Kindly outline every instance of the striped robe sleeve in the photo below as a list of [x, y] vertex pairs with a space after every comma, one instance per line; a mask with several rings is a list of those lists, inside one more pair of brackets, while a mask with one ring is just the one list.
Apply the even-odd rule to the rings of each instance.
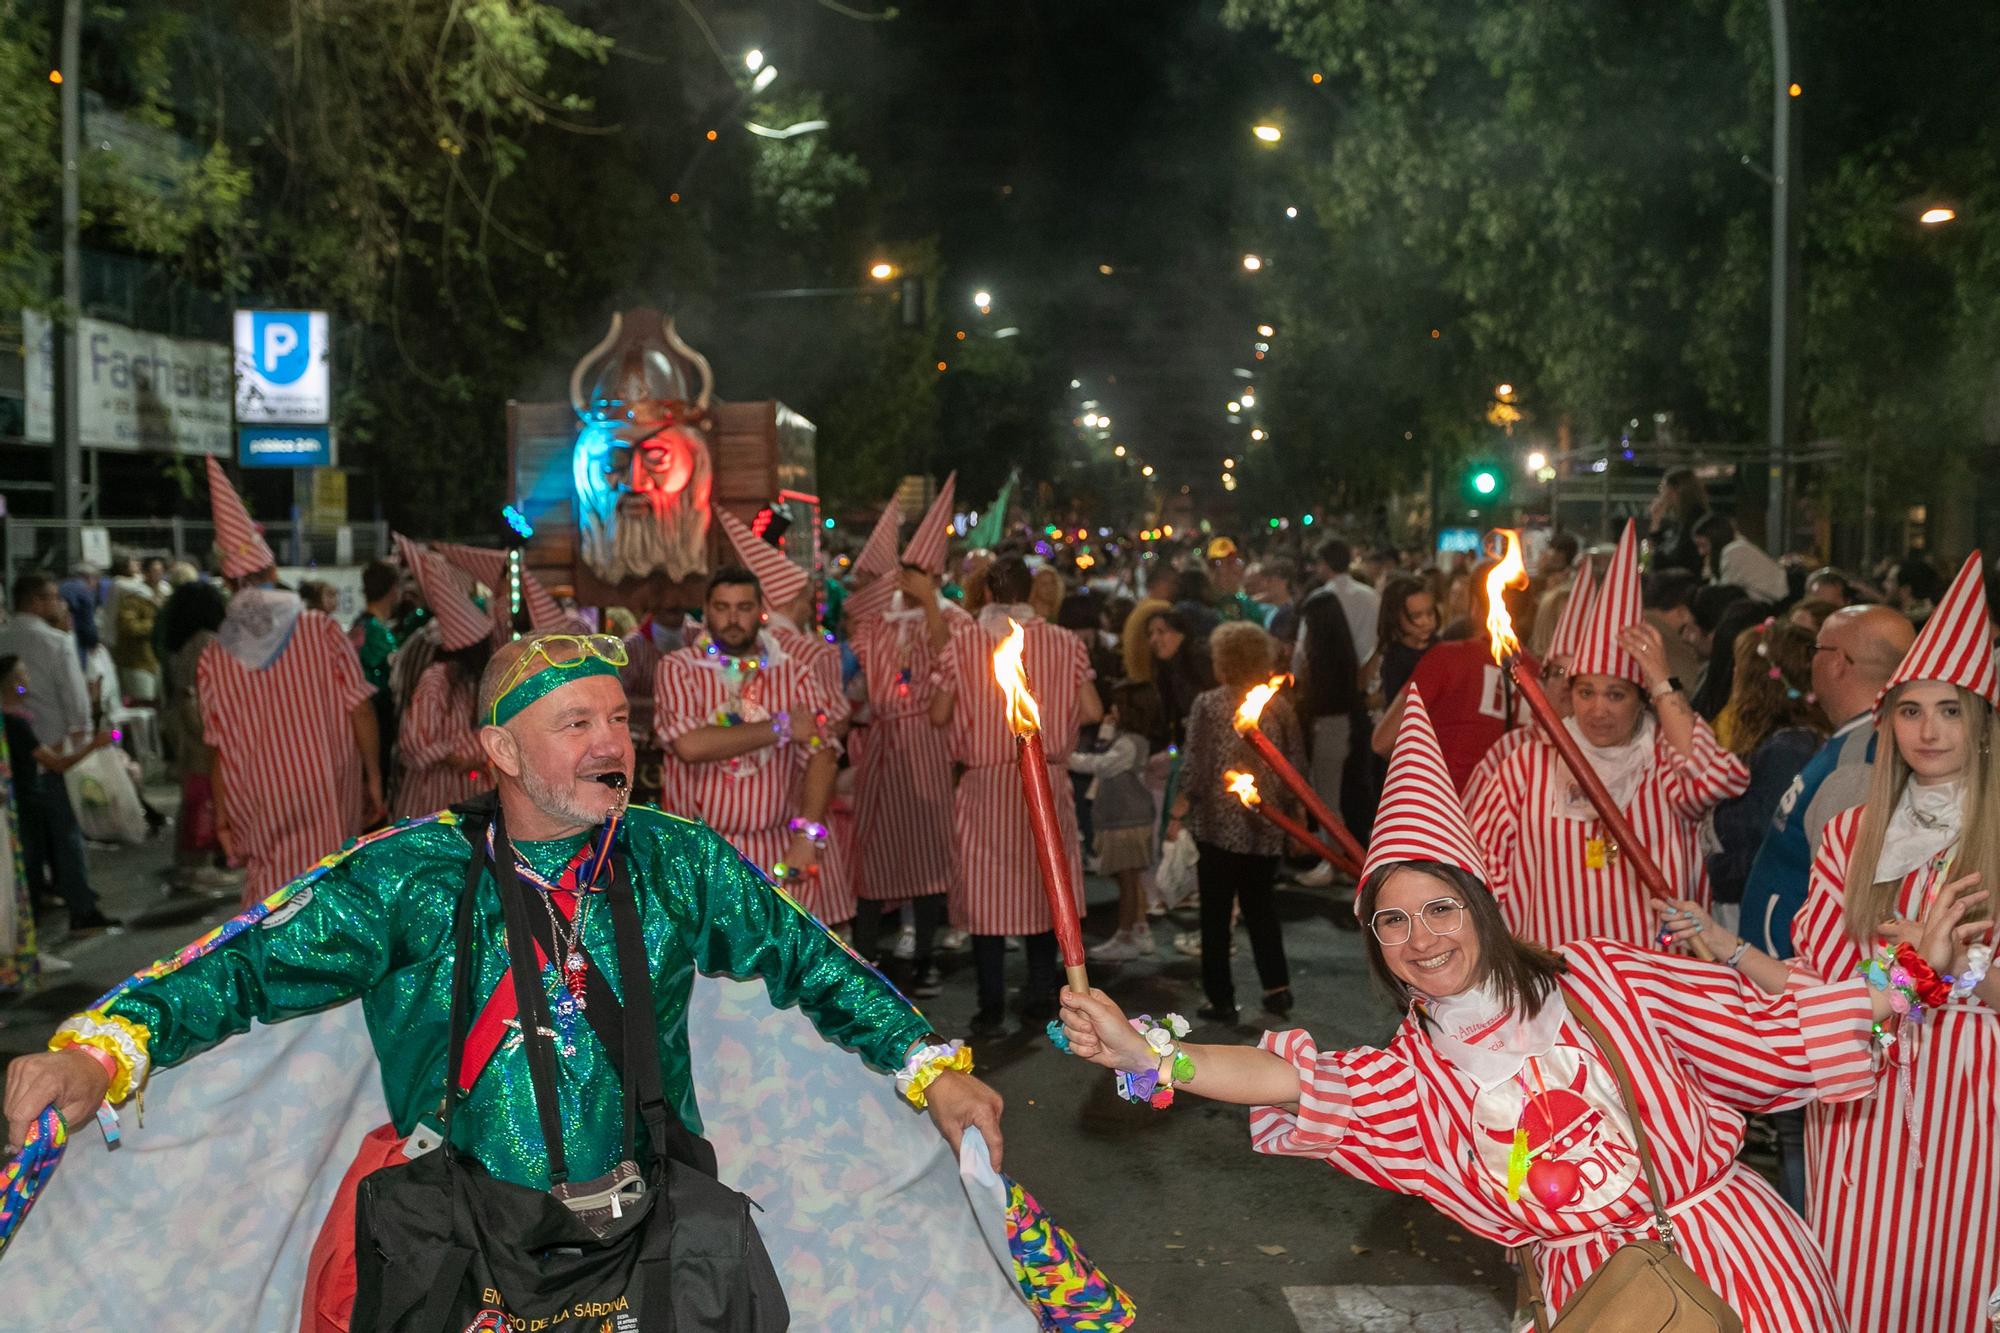
[[1857, 975], [1833, 984], [1794, 985], [1777, 994], [1766, 994], [1738, 972], [1722, 964], [1647, 950], [1608, 940], [1586, 940], [1565, 948], [1574, 975], [1586, 984], [1628, 994], [1689, 1075], [1716, 1100], [1748, 1114], [1790, 1109], [1810, 1101], [1843, 1102], [1866, 1095], [1874, 1086], [1870, 1049], [1871, 1007], [1866, 982]]
[[421, 678], [399, 731], [399, 748], [406, 766], [413, 769], [457, 761], [474, 763], [481, 755], [476, 735], [469, 725], [469, 716], [460, 716], [453, 706], [452, 693], [447, 671], [430, 669]]
[[1253, 1107], [1250, 1122], [1253, 1149], [1262, 1153], [1320, 1158], [1345, 1173], [1399, 1194], [1428, 1194], [1433, 1170], [1420, 1113], [1419, 1080], [1410, 1062], [1390, 1051], [1364, 1047], [1322, 1054], [1306, 1031], [1267, 1032], [1258, 1045], [1288, 1061], [1299, 1074], [1300, 1099], [1295, 1110], [1277, 1106]]
[[1690, 754], [1685, 757], [1661, 740], [1658, 747], [1663, 770], [1663, 787], [1670, 807], [1683, 819], [1696, 822], [1721, 801], [1745, 793], [1749, 784], [1749, 770], [1742, 760], [1721, 746], [1708, 723], [1698, 716], [1694, 719]]
[[654, 675], [655, 733], [663, 748], [670, 750], [676, 738], [709, 723], [701, 701], [693, 688], [693, 671], [680, 667], [670, 653], [659, 662]]
[[1513, 909], [1513, 895], [1521, 841], [1520, 808], [1523, 798], [1517, 792], [1524, 769], [1517, 752], [1501, 764], [1485, 788], [1483, 798], [1467, 809], [1470, 827], [1478, 846], [1487, 855], [1488, 884], [1512, 930], [1519, 927], [1518, 915]]

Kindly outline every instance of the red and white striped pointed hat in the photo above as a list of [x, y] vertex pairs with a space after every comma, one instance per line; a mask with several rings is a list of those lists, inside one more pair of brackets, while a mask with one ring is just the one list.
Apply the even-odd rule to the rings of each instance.
[[1595, 577], [1591, 560], [1586, 555], [1578, 566], [1568, 595], [1547, 648], [1547, 658], [1552, 659], [1559, 657], [1573, 660], [1580, 646], [1593, 603]]
[[1915, 681], [1940, 681], [1969, 689], [2000, 708], [2000, 679], [1997, 675], [1988, 606], [1985, 594], [1981, 551], [1972, 551], [1943, 597], [1939, 600], [1881, 697], [1903, 684]]
[[892, 572], [897, 568], [896, 539], [901, 526], [902, 514], [900, 505], [892, 498], [883, 510], [855, 561], [854, 568], [858, 574], [880, 575]]
[[713, 512], [742, 562], [759, 580], [767, 607], [783, 607], [795, 601], [807, 589], [808, 574], [783, 552], [760, 537], [732, 513], [718, 505]]
[[1643, 620], [1643, 606], [1637, 558], [1636, 523], [1629, 518], [1596, 593], [1568, 671], [1571, 678], [1588, 674], [1618, 676], [1638, 683], [1644, 680], [1637, 663], [1618, 641], [1619, 632]]
[[932, 504], [902, 554], [902, 563], [920, 568], [935, 576], [943, 571], [953, 512], [956, 471], [947, 476]]
[[440, 644], [445, 651], [455, 651], [493, 637], [494, 623], [487, 611], [478, 605], [465, 585], [468, 580], [440, 556], [397, 533], [396, 540], [405, 562], [415, 573], [425, 600], [439, 626]]
[[1383, 865], [1414, 861], [1436, 861], [1462, 869], [1485, 883], [1489, 881], [1485, 860], [1464, 813], [1419, 689], [1413, 683], [1408, 689], [1382, 795], [1362, 869], [1362, 882]]
[[211, 455], [206, 458], [215, 542], [221, 557], [223, 574], [231, 579], [244, 578], [276, 565], [276, 558], [263, 537], [261, 527], [254, 522], [217, 459]]
[[[507, 552], [500, 548], [485, 548], [441, 542], [433, 544], [432, 552], [486, 587], [489, 592], [489, 611], [503, 638], [512, 634], [508, 592]], [[574, 631], [584, 627], [577, 618], [564, 611], [536, 576], [524, 568], [521, 575], [523, 604], [529, 614], [531, 630], [537, 633]]]

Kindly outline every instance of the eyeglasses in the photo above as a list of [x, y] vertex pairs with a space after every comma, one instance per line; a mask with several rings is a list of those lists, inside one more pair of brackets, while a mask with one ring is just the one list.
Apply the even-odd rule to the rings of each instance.
[[629, 655], [623, 640], [616, 636], [603, 634], [551, 634], [536, 639], [515, 664], [494, 696], [496, 701], [541, 669], [541, 665], [559, 669], [571, 669], [592, 658], [600, 660], [615, 668], [623, 668], [629, 663]]
[[[1433, 936], [1453, 935], [1463, 928], [1466, 906], [1456, 898], [1443, 897], [1425, 902], [1418, 911], [1426, 930]], [[1410, 914], [1399, 909], [1382, 909], [1372, 915], [1369, 922], [1370, 929], [1381, 944], [1389, 946], [1403, 945], [1410, 940], [1413, 930]]]

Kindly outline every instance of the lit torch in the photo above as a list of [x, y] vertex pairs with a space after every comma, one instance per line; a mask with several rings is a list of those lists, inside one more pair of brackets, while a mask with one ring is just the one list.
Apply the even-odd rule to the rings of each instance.
[[1041, 872], [1069, 988], [1081, 994], [1090, 990], [1078, 917], [1076, 885], [1072, 881], [1068, 851], [1055, 810], [1051, 780], [1040, 728], [1039, 709], [1027, 683], [1023, 662], [1025, 635], [1021, 625], [1010, 620], [1010, 633], [993, 652], [993, 674], [1006, 697], [1009, 728], [1017, 739], [1020, 777]]
[[[1542, 689], [1536, 673], [1525, 665], [1505, 602], [1505, 590], [1528, 586], [1516, 530], [1499, 529], [1496, 534], [1505, 541], [1505, 555], [1486, 580], [1489, 605], [1487, 624], [1493, 657], [1520, 691], [1535, 720], [1597, 812], [1606, 838], [1630, 864], [1646, 893], [1668, 902], [1678, 899], [1667, 880], [1553, 708]], [[1696, 937], [1690, 941], [1700, 956], [1711, 959], [1714, 955]]]
[[1237, 797], [1245, 807], [1256, 812], [1300, 845], [1343, 871], [1358, 878], [1358, 867], [1349, 864], [1345, 856], [1331, 848], [1307, 829], [1302, 822], [1264, 802], [1250, 773], [1230, 769], [1224, 774], [1228, 791]]
[[[1288, 790], [1298, 798], [1311, 816], [1336, 842], [1343, 851], [1351, 874], [1365, 862], [1365, 851], [1341, 819], [1333, 812], [1258, 726], [1262, 711], [1270, 699], [1289, 679], [1279, 675], [1250, 690], [1234, 715], [1233, 727], [1258, 753]], [[1338, 867], [1342, 861], [1330, 857]]]

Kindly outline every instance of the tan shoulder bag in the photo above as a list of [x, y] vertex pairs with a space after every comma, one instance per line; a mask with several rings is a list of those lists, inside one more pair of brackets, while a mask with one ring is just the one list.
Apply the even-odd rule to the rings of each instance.
[[1515, 1249], [1537, 1333], [1742, 1333], [1741, 1319], [1679, 1256], [1674, 1225], [1665, 1208], [1647, 1136], [1625, 1062], [1603, 1027], [1567, 990], [1563, 996], [1571, 1013], [1592, 1037], [1612, 1070], [1629, 1120], [1660, 1239], [1631, 1241], [1615, 1251], [1572, 1295], [1552, 1324], [1531, 1245]]

